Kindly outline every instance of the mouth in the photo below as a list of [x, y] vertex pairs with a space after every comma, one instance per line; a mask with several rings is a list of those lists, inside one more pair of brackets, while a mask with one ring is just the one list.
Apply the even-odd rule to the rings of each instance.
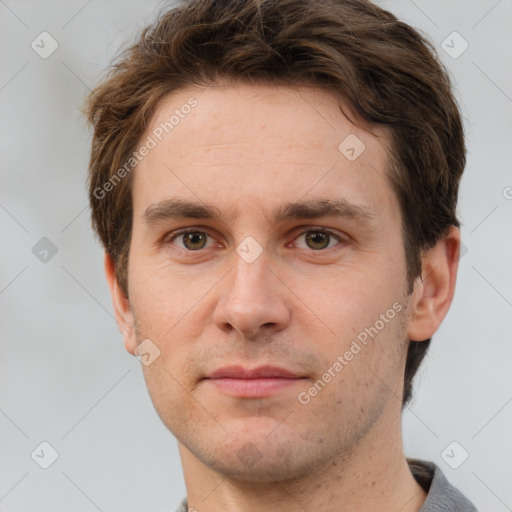
[[305, 378], [287, 369], [273, 366], [264, 366], [253, 369], [248, 369], [241, 366], [231, 366], [216, 370], [203, 380], [208, 385], [213, 386], [216, 390], [229, 395], [238, 397], [255, 398], [262, 398], [271, 396], [303, 382]]

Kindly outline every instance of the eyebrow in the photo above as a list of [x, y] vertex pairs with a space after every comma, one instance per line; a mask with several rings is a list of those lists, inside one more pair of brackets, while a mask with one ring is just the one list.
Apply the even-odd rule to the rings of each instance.
[[[287, 203], [271, 210], [270, 214], [264, 212], [265, 218], [273, 225], [283, 221], [301, 219], [312, 219], [324, 217], [341, 218], [347, 218], [363, 223], [371, 224], [377, 216], [365, 206], [352, 203], [344, 199], [311, 199], [302, 201]], [[221, 220], [225, 217], [220, 210], [212, 205], [182, 199], [174, 198], [149, 205], [143, 213], [143, 221], [149, 227], [162, 221], [180, 218], [209, 219]]]

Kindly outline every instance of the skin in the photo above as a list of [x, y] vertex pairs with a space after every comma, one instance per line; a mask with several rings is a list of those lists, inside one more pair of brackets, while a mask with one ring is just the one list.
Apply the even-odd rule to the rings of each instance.
[[[110, 257], [104, 259], [118, 323], [127, 349], [132, 355], [140, 342], [148, 337], [161, 352], [143, 371], [150, 395], [160, 418], [178, 440], [189, 505], [200, 512], [280, 510], [285, 511], [418, 511], [426, 496], [409, 471], [403, 451], [401, 424], [401, 400], [407, 343], [431, 338], [446, 315], [453, 297], [459, 256], [460, 232], [455, 227], [422, 257], [423, 271], [408, 297], [399, 205], [386, 179], [388, 136], [383, 129], [372, 128], [372, 134], [353, 125], [339, 110], [350, 111], [343, 100], [320, 88], [222, 84], [213, 87], [188, 89], [169, 95], [160, 104], [143, 139], [193, 95], [199, 103], [138, 165], [133, 176], [133, 224], [128, 273], [128, 298], [121, 291]], [[305, 378], [267, 398], [243, 398], [226, 395], [202, 379], [213, 370], [232, 364], [253, 368], [267, 363], [287, 368]], [[341, 198], [365, 207], [375, 215], [369, 222], [342, 217], [296, 218], [273, 223], [270, 213], [281, 205], [301, 200]], [[307, 405], [296, 398], [318, 381], [364, 329], [374, 325], [396, 302], [403, 307]], [[149, 224], [143, 217], [149, 206], [173, 197], [214, 205], [222, 214], [220, 219], [166, 218]], [[337, 148], [350, 133], [365, 143], [365, 151], [351, 163]], [[235, 249], [249, 235], [263, 248], [261, 254], [249, 264]], [[173, 234], [184, 226], [203, 233], [205, 248], [198, 248]], [[340, 237], [323, 238], [315, 230], [328, 230]]]

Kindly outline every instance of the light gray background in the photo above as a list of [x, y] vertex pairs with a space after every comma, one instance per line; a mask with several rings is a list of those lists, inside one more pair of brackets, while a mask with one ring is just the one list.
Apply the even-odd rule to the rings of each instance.
[[[1, 350], [0, 365], [0, 511], [170, 511], [186, 493], [175, 440], [160, 421], [148, 397], [139, 361], [126, 352], [112, 316], [111, 302], [103, 272], [102, 250], [91, 232], [85, 184], [90, 134], [78, 109], [88, 89], [95, 84], [117, 50], [137, 33], [167, 3], [152, 1], [28, 1], [0, 0], [0, 55], [1, 161], [0, 218], [1, 226], [0, 299]], [[512, 98], [512, 0], [453, 1], [402, 0], [379, 3], [428, 35], [452, 73], [465, 118], [469, 155], [460, 190], [459, 214], [462, 224], [462, 239], [468, 250], [461, 260], [455, 299], [416, 381], [416, 398], [403, 417], [406, 456], [436, 461], [450, 480], [484, 512], [512, 510], [512, 443], [510, 439], [512, 420], [512, 314], [511, 257], [512, 209], [511, 140]], [[51, 444], [60, 456], [47, 470], [39, 467], [30, 456], [43, 440]], [[42, 59], [30, 46], [43, 30], [49, 32], [60, 46], [48, 59]], [[443, 51], [442, 42], [456, 30], [470, 45], [456, 60]], [[57, 246], [58, 253], [44, 264], [31, 251], [40, 238], [47, 237]], [[470, 457], [457, 469], [452, 469], [441, 454], [452, 441], [458, 442], [450, 461], [458, 460], [466, 449]], [[460, 49], [461, 40], [445, 43]]]

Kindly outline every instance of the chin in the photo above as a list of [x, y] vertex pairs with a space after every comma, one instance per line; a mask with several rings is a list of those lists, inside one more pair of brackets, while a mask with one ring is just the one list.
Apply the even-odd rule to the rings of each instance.
[[244, 436], [234, 434], [233, 430], [228, 429], [233, 436], [216, 441], [211, 439], [206, 443], [204, 437], [196, 443], [188, 443], [187, 447], [202, 464], [219, 474], [239, 482], [283, 482], [306, 478], [316, 469], [329, 462], [334, 452], [325, 443], [315, 452], [314, 447], [319, 447], [318, 443], [301, 443], [300, 437], [291, 436], [286, 439], [282, 436], [278, 438], [275, 431], [272, 435], [273, 439], [268, 438], [267, 430], [256, 432], [247, 432]]

